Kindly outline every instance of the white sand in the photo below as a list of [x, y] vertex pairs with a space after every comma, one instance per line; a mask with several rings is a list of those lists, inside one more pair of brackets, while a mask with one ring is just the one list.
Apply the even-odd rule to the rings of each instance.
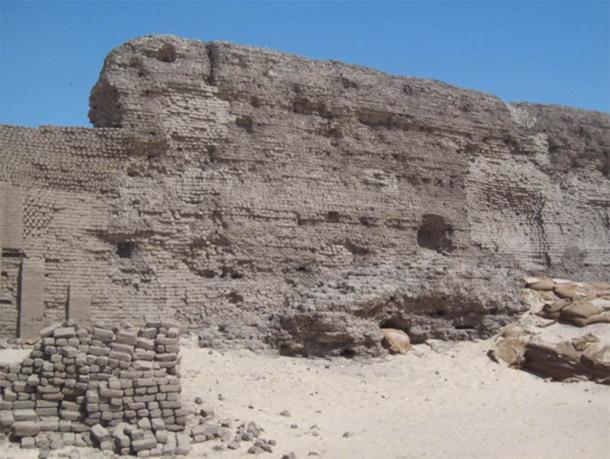
[[[345, 359], [313, 360], [254, 354], [248, 351], [217, 352], [191, 347], [183, 347], [183, 403], [195, 411], [194, 397], [201, 396], [218, 417], [254, 421], [266, 430], [261, 437], [277, 441], [273, 454], [265, 453], [258, 457], [280, 458], [283, 454], [294, 452], [299, 459], [309, 457], [338, 458], [536, 458], [608, 458], [610, 453], [610, 387], [586, 382], [572, 383], [547, 382], [530, 374], [505, 368], [490, 361], [485, 355], [490, 343], [480, 342], [440, 346], [443, 350], [432, 351], [428, 345], [420, 345], [407, 355], [360, 362]], [[249, 443], [242, 442], [239, 450], [211, 451], [220, 440], [196, 445], [189, 457], [255, 457], [246, 453]], [[0, 457], [29, 458], [37, 455], [5, 445]], [[81, 449], [80, 457], [103, 457], [102, 453]], [[291, 417], [280, 416], [282, 410], [289, 410]], [[58, 450], [50, 457], [58, 457]]]

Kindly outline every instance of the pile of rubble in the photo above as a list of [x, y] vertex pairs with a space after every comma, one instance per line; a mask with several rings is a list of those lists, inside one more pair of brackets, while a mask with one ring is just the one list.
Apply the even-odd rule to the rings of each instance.
[[28, 357], [18, 364], [0, 366], [0, 430], [11, 434], [24, 448], [56, 449], [65, 445], [97, 447], [105, 451], [142, 456], [154, 456], [187, 454], [191, 448], [189, 436], [183, 432], [188, 419], [180, 401], [181, 383], [179, 373], [179, 346], [180, 330], [174, 322], [150, 322], [143, 328], [138, 329], [127, 325], [120, 328], [110, 328], [102, 326], [83, 327], [69, 321], [55, 324], [44, 329]]
[[587, 283], [541, 277], [529, 277], [525, 279], [526, 287], [523, 292], [524, 301], [530, 306], [530, 310], [516, 323], [506, 326], [500, 333], [489, 355], [494, 359], [545, 377], [560, 380], [587, 378], [601, 383], [610, 384], [610, 284], [599, 282]]

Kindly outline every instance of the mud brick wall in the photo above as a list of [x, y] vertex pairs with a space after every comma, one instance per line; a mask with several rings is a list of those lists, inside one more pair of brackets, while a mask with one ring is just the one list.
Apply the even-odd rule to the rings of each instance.
[[116, 328], [80, 326], [70, 321], [52, 325], [44, 329], [29, 356], [20, 363], [0, 369], [0, 427], [21, 442], [22, 447], [50, 448], [65, 444], [87, 444], [120, 454], [155, 455], [185, 453], [185, 439], [176, 435], [183, 431], [186, 423], [186, 413], [181, 407], [181, 386], [179, 368], [179, 327], [173, 322], [150, 322], [143, 328]]
[[[89, 99], [92, 129], [78, 128], [0, 126], [0, 176], [6, 198], [0, 201], [3, 234], [0, 286], [0, 336], [28, 336], [34, 326], [64, 319], [127, 320], [137, 325], [166, 316], [192, 329], [205, 329], [204, 343], [213, 346], [275, 347], [287, 353], [351, 355], [382, 352], [380, 326], [403, 329], [415, 343], [429, 338], [466, 339], [488, 336], [524, 309], [516, 291], [524, 274], [542, 273], [555, 277], [607, 280], [610, 264], [610, 115], [567, 107], [505, 102], [495, 96], [425, 79], [395, 76], [359, 66], [312, 60], [285, 53], [222, 42], [205, 43], [172, 36], [142, 36], [111, 50]], [[20, 296], [20, 287], [41, 284], [30, 280], [27, 265], [44, 269], [44, 291], [29, 297]], [[20, 298], [31, 298], [30, 308], [18, 303]]]

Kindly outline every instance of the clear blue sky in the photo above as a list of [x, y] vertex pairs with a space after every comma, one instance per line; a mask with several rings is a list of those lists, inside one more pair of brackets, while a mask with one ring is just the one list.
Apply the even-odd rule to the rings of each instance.
[[374, 67], [391, 73], [432, 78], [498, 95], [506, 100], [554, 103], [610, 112], [610, 2], [218, 2], [126, 2], [102, 1], [45, 2], [0, 0], [0, 123], [34, 126], [42, 124], [89, 126], [87, 116], [89, 91], [97, 79], [104, 57], [110, 49], [135, 36], [154, 33], [166, 33], [204, 40], [225, 40], [288, 51], [314, 58], [334, 59]]

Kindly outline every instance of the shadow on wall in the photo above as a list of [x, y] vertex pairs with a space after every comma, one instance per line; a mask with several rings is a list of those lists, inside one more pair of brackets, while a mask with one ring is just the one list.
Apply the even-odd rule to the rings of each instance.
[[452, 240], [453, 236], [454, 230], [451, 224], [447, 223], [445, 217], [435, 214], [424, 214], [417, 233], [417, 242], [420, 247], [431, 249], [439, 253], [447, 253], [452, 252], [455, 248]]

